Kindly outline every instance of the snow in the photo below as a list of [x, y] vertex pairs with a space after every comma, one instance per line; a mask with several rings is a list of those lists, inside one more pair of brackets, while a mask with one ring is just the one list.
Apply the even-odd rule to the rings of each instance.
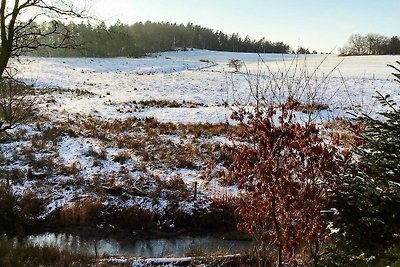
[[[88, 58], [22, 58], [22, 63], [14, 63], [19, 70], [17, 77], [38, 87], [45, 88], [80, 89], [94, 94], [75, 96], [65, 93], [55, 95], [56, 103], [47, 107], [53, 111], [96, 115], [102, 118], [125, 118], [130, 116], [153, 117], [161, 121], [184, 122], [182, 123], [207, 121], [213, 123], [224, 121], [229, 117], [231, 110], [224, 107], [224, 102], [233, 103], [238, 101], [244, 104], [253, 101], [249, 89], [249, 82], [255, 84], [258, 66], [261, 73], [278, 72], [295, 71], [298, 75], [304, 72], [310, 76], [314, 76], [314, 70], [318, 68], [315, 74], [320, 80], [315, 85], [317, 93], [316, 99], [330, 105], [329, 115], [333, 117], [339, 115], [345, 115], [347, 111], [362, 107], [362, 111], [367, 113], [379, 106], [373, 97], [377, 90], [385, 94], [391, 93], [395, 101], [400, 99], [399, 84], [393, 81], [391, 75], [392, 69], [385, 64], [394, 63], [399, 57], [391, 56], [340, 57], [333, 55], [308, 55], [297, 58], [293, 55], [262, 54], [218, 52], [202, 50], [162, 53], [158, 56], [140, 59], [118, 58], [110, 59]], [[133, 110], [123, 113], [117, 111], [121, 104], [141, 100], [189, 101], [203, 104], [207, 106], [192, 108], [159, 108], [149, 107], [139, 111]], [[242, 69], [243, 73], [232, 73], [227, 64], [232, 57], [245, 61], [247, 69]], [[216, 66], [201, 70], [196, 69], [214, 65], [216, 62]], [[207, 59], [211, 63], [204, 63]], [[263, 62], [258, 61], [262, 58]]]
[[[248, 87], [259, 82], [261, 86], [265, 86], [275, 71], [287, 73], [299, 72], [307, 74], [310, 78], [311, 89], [298, 96], [304, 100], [306, 93], [316, 93], [315, 100], [330, 105], [328, 109], [314, 115], [315, 119], [323, 121], [339, 116], [350, 116], [348, 112], [363, 112], [375, 115], [379, 110], [379, 104], [373, 96], [379, 91], [384, 95], [391, 94], [395, 101], [400, 102], [399, 84], [391, 76], [392, 70], [385, 65], [394, 62], [400, 58], [392, 56], [338, 57], [334, 55], [308, 55], [297, 58], [293, 55], [235, 53], [200, 50], [184, 52], [167, 52], [140, 59], [120, 58], [109, 59], [93, 58], [35, 58], [25, 57], [13, 64], [18, 70], [16, 77], [46, 92], [40, 109], [53, 123], [47, 121], [40, 127], [44, 129], [53, 127], [56, 122], [79, 121], [88, 116], [108, 121], [137, 117], [142, 118], [153, 117], [162, 122], [185, 123], [219, 123], [229, 119], [232, 109], [225, 106], [238, 102], [243, 105], [250, 105], [255, 102]], [[205, 182], [203, 178], [205, 164], [197, 163], [198, 169], [170, 168], [163, 166], [150, 166], [131, 151], [117, 147], [115, 143], [108, 144], [80, 132], [78, 137], [63, 135], [55, 145], [56, 151], [35, 150], [33, 154], [36, 160], [54, 157], [54, 163], [77, 169], [80, 184], [74, 183], [71, 174], [55, 173], [47, 180], [51, 188], [39, 187], [37, 182], [25, 180], [14, 186], [14, 191], [21, 195], [25, 189], [35, 189], [42, 198], [50, 199], [45, 216], [63, 206], [67, 206], [79, 197], [86, 196], [98, 197], [93, 191], [94, 179], [100, 179], [99, 186], [125, 189], [143, 182], [147, 190], [157, 190], [156, 181], [167, 181], [174, 177], [180, 177], [191, 190], [197, 182], [200, 193], [197, 201], [182, 201], [179, 205], [183, 212], [190, 214], [197, 208], [208, 210], [210, 197], [234, 196], [239, 192], [236, 186], [223, 186], [214, 174], [225, 169], [222, 165], [215, 166]], [[32, 126], [23, 125], [13, 131], [26, 131], [25, 139], [11, 143], [2, 143], [0, 149], [1, 156], [12, 163], [1, 167], [6, 170], [15, 169], [25, 170], [31, 167], [24, 160], [24, 149], [32, 146], [29, 138], [40, 132]], [[103, 205], [124, 208], [136, 206], [148, 211], [163, 214], [171, 202], [160, 195], [154, 198], [132, 195], [126, 198], [107, 195], [101, 199]], [[176, 107], [134, 106], [141, 100], [156, 100], [198, 103], [192, 107]], [[177, 135], [161, 135], [159, 139], [178, 144], [193, 141], [191, 136], [183, 138]], [[238, 74], [226, 65], [232, 57], [244, 61], [245, 65]], [[215, 136], [211, 138], [199, 138], [198, 142], [226, 144], [230, 143], [225, 136]], [[125, 151], [130, 157], [124, 162], [116, 162], [112, 159]], [[118, 137], [140, 138], [127, 131], [110, 137], [114, 140]], [[297, 118], [305, 120], [306, 114], [298, 113]], [[102, 157], [94, 156], [103, 153]], [[265, 75], [257, 76], [257, 72]]]
[[203, 123], [201, 122], [218, 123], [223, 122], [229, 119], [231, 111], [223, 107], [217, 106], [212, 107], [190, 108], [166, 108], [162, 109], [158, 108], [151, 108], [139, 113], [134, 113], [135, 116], [142, 117], [153, 117], [162, 122], [188, 123]]
[[[167, 257], [169, 258], [148, 258], [144, 259], [142, 258], [137, 258], [133, 260], [132, 267], [156, 266], [172, 267], [179, 266], [184, 266], [196, 260], [203, 260], [208, 258], [206, 257], [175, 257], [177, 258], [171, 257]], [[241, 254], [234, 254], [232, 255], [218, 256], [214, 258], [223, 259], [230, 259], [241, 256], [239, 255]], [[198, 266], [202, 266], [204, 265], [200, 265]]]
[[189, 262], [193, 260], [193, 258], [189, 257], [183, 257], [181, 258], [157, 258], [141, 259], [137, 259], [133, 261], [133, 265], [131, 266], [151, 266], [151, 264], [177, 264], [182, 263]]

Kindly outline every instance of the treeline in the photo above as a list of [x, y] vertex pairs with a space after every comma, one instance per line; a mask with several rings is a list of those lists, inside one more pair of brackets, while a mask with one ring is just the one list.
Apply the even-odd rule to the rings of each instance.
[[340, 49], [340, 55], [400, 55], [400, 40], [398, 36], [394, 36], [390, 38], [386, 36], [377, 34], [368, 34], [364, 36], [359, 34], [354, 34], [350, 36], [347, 46]]
[[[241, 52], [272, 53], [291, 53], [290, 46], [282, 42], [271, 42], [263, 38], [259, 40], [252, 40], [248, 35], [244, 38], [240, 37], [237, 33], [232, 34], [228, 34], [188, 23], [187, 25], [171, 23], [167, 23], [141, 22], [129, 25], [118, 22], [115, 25], [108, 26], [104, 23], [93, 25], [86, 23], [61, 25], [72, 34], [74, 42], [79, 45], [73, 49], [54, 49], [43, 47], [34, 52], [35, 55], [61, 57], [71, 56], [96, 57], [116, 57], [120, 56], [133, 57], [137, 57], [148, 53], [190, 48], [205, 49], [220, 51]], [[47, 38], [46, 42], [52, 43], [57, 41], [58, 36], [54, 35], [53, 37]], [[37, 27], [49, 27], [49, 23], [45, 23]]]

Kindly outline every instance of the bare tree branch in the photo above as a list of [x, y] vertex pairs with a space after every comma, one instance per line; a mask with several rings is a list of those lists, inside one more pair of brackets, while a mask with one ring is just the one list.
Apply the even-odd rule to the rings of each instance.
[[32, 116], [37, 107], [38, 98], [33, 89], [23, 83], [15, 81], [14, 79], [6, 79], [2, 78], [0, 82], [0, 133], [12, 129], [19, 124], [25, 121]]
[[[10, 58], [19, 56], [23, 53], [43, 47], [54, 48], [69, 48], [74, 47], [72, 32], [65, 27], [56, 19], [60, 20], [68, 18], [89, 18], [85, 14], [86, 12], [75, 7], [70, 1], [64, 0], [27, 0], [23, 1], [17, 0], [1, 0], [0, 11], [0, 24], [1, 38], [0, 61], [0, 77], [3, 77]], [[36, 22], [40, 19], [53, 20], [45, 26], [38, 26]], [[32, 14], [28, 20], [21, 20], [21, 14]], [[56, 37], [51, 40], [57, 40], [57, 42], [50, 43], [47, 39], [50, 37]]]

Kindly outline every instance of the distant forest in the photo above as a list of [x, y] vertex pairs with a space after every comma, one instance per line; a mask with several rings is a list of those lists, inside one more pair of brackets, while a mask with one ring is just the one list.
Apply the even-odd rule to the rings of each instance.
[[[159, 52], [180, 49], [184, 50], [192, 48], [213, 50], [220, 51], [243, 52], [270, 53], [288, 53], [292, 52], [290, 46], [282, 42], [271, 42], [263, 38], [259, 40], [253, 40], [248, 36], [243, 39], [236, 33], [232, 34], [228, 34], [188, 23], [188, 25], [167, 23], [141, 22], [129, 25], [118, 22], [114, 25], [108, 26], [104, 22], [93, 26], [87, 23], [79, 23], [81, 24], [69, 23], [68, 25], [60, 24], [60, 28], [68, 31], [72, 34], [74, 42], [78, 45], [72, 49], [54, 49], [43, 47], [29, 54], [33, 55], [59, 57], [137, 57], [145, 55], [147, 53]], [[58, 35], [47, 37], [46, 42], [52, 43], [57, 41]], [[50, 24], [55, 22], [49, 22], [37, 26], [43, 28], [50, 27]], [[304, 51], [308, 52], [308, 49], [304, 49]]]
[[398, 36], [388, 37], [383, 35], [377, 34], [368, 34], [366, 35], [354, 34], [350, 36], [350, 37], [346, 46], [340, 49], [340, 55], [400, 55], [400, 40]]

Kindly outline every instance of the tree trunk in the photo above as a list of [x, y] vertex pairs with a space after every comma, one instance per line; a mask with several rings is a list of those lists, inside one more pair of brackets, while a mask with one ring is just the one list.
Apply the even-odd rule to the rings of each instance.
[[9, 46], [7, 44], [3, 44], [1, 48], [0, 57], [0, 78], [3, 78], [5, 70], [6, 70], [9, 60], [11, 56], [11, 49], [6, 48]]
[[276, 233], [276, 237], [278, 241], [278, 247], [277, 245], [278, 252], [277, 267], [282, 267], [282, 252], [281, 243], [280, 226], [277, 218], [276, 205], [275, 194], [273, 190], [272, 193], [272, 212], [273, 222], [275, 229]]

